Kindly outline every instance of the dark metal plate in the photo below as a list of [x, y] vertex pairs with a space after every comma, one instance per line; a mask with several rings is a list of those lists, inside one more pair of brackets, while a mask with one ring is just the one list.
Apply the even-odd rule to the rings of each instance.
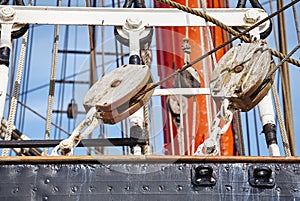
[[[260, 160], [256, 163], [250, 162], [243, 162], [227, 163], [218, 159], [211, 163], [207, 158], [197, 160], [187, 160], [182, 159], [178, 161], [162, 157], [147, 161], [141, 157], [136, 159], [130, 158], [123, 160], [121, 158], [113, 157], [111, 163], [107, 155], [106, 160], [95, 157], [93, 161], [77, 160], [77, 165], [75, 159], [71, 163], [54, 157], [53, 160], [48, 157], [52, 163], [39, 159], [32, 162], [23, 160], [27, 164], [16, 163], [20, 158], [13, 163], [13, 160], [6, 159], [1, 159], [0, 172], [0, 200], [7, 201], [17, 201], [38, 200], [57, 201], [64, 200], [68, 201], [79, 200], [87, 201], [91, 200], [120, 200], [124, 201], [129, 200], [170, 200], [174, 201], [191, 200], [220, 200], [224, 201], [239, 200], [264, 201], [283, 200], [300, 200], [300, 167], [299, 163], [276, 163], [269, 160], [267, 164]], [[274, 173], [275, 184], [273, 188], [260, 188], [254, 187], [249, 184], [248, 168], [254, 165], [268, 166]], [[193, 171], [200, 166], [209, 166], [213, 168], [213, 173], [216, 179], [216, 184], [212, 186], [198, 186], [193, 184]], [[39, 161], [44, 164], [38, 164]]]

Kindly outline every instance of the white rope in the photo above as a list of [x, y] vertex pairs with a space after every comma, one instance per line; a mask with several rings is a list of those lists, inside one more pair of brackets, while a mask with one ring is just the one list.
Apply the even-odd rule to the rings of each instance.
[[[150, 130], [150, 118], [149, 114], [148, 101], [143, 107], [144, 122], [143, 131], [143, 137], [145, 137], [149, 144], [143, 146], [143, 150], [144, 154], [148, 155], [152, 153], [151, 147]], [[148, 43], [146, 43], [144, 48], [145, 49], [141, 50], [141, 57], [143, 62], [150, 68], [150, 67], [152, 63], [152, 59], [151, 50]]]
[[[52, 114], [54, 98], [55, 86], [56, 74], [56, 70], [58, 58], [58, 46], [59, 38], [60, 26], [58, 25], [55, 26], [54, 42], [53, 46], [52, 65], [50, 79], [50, 83], [48, 99], [47, 118], [46, 124], [45, 139], [46, 140], [50, 139], [50, 133], [52, 118]], [[45, 148], [43, 154], [44, 155], [48, 155], [48, 148]], [[59, 0], [58, 5], [59, 8], [61, 5], [61, 0]]]
[[274, 100], [276, 112], [278, 120], [279, 126], [280, 131], [283, 145], [284, 151], [286, 156], [291, 156], [291, 152], [289, 143], [288, 138], [286, 131], [284, 119], [283, 120], [280, 104], [278, 92], [276, 87], [273, 83], [272, 85], [272, 89]]
[[[206, 102], [205, 100], [206, 105], [207, 115], [207, 127], [210, 128], [211, 128], [211, 123], [213, 119], [213, 111], [216, 111], [216, 107], [212, 100], [210, 96], [205, 96]], [[203, 66], [207, 66], [208, 67], [203, 67], [203, 74], [207, 76], [204, 76], [204, 87], [209, 87], [210, 80], [209, 79], [209, 78], [212, 73], [212, 66], [211, 58], [207, 58], [203, 63], [204, 63]], [[201, 45], [201, 52], [204, 53], [208, 50], [205, 49], [207, 43], [203, 42], [206, 41], [206, 37], [205, 39], [204, 34], [205, 29], [209, 37], [209, 49], [213, 49], [212, 40], [210, 30], [207, 26], [206, 28], [203, 27], [200, 27], [200, 41], [205, 45]], [[198, 0], [198, 5], [203, 8], [204, 12], [206, 11], [206, 1], [202, 0]], [[210, 136], [210, 129], [208, 129], [208, 136]], [[214, 54], [212, 54], [212, 58], [215, 58]], [[212, 105], [214, 108], [214, 110], [211, 109]], [[206, 22], [207, 25], [208, 26], [208, 22]]]
[[[193, 112], [192, 116], [193, 114], [192, 119], [192, 152], [190, 153], [194, 154], [195, 150], [195, 144], [196, 128], [196, 120], [197, 116], [196, 118], [197, 107], [196, 96], [193, 96]], [[200, 119], [199, 120], [200, 122]]]
[[153, 101], [154, 100], [150, 99], [151, 110], [152, 122], [151, 120], [152, 126], [152, 134], [153, 132], [151, 139], [153, 138], [153, 149], [154, 147], [153, 153], [157, 153], [158, 150], [157, 145], [157, 140], [156, 129], [155, 118], [152, 117], [155, 117], [155, 111]]
[[[14, 87], [14, 93], [12, 97], [11, 98], [11, 102], [9, 116], [8, 120], [7, 131], [5, 136], [5, 140], [11, 140], [12, 130], [13, 132], [14, 127], [13, 127], [15, 119], [17, 104], [21, 82], [23, 74], [24, 64], [27, 47], [28, 34], [28, 30], [23, 36], [22, 38], [22, 42], [20, 55], [19, 60], [17, 73], [15, 82]], [[8, 149], [6, 148], [7, 149], [3, 149], [2, 156], [8, 156]]]
[[[104, 123], [99, 119], [97, 117], [97, 112], [95, 107], [92, 107], [87, 114], [85, 119], [76, 127], [69, 138], [66, 139], [61, 141], [60, 144], [55, 147], [52, 151], [51, 155], [54, 156], [58, 155], [58, 151], [61, 150], [61, 155], [71, 156], [73, 153], [74, 148], [79, 144], [82, 139], [90, 135], [99, 125]], [[84, 131], [82, 129], [86, 128]]]

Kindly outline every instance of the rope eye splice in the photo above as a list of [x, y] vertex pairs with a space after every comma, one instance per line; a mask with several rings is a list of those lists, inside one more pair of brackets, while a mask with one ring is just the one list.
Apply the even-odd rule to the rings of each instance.
[[80, 123], [72, 133], [70, 137], [61, 141], [52, 151], [50, 156], [58, 156], [60, 150], [60, 154], [66, 156], [72, 156], [74, 151], [74, 148], [79, 144], [81, 140], [92, 133], [99, 125], [103, 123], [101, 119], [100, 120], [99, 115], [95, 107], [92, 107], [88, 112], [85, 119]]
[[[272, 31], [272, 22], [270, 18], [267, 22], [259, 26], [259, 29], [260, 39], [265, 39], [269, 36]], [[245, 22], [248, 23], [255, 23], [262, 19], [260, 19], [260, 15], [258, 10], [250, 10], [246, 12], [245, 17]], [[255, 8], [261, 9], [265, 11], [265, 10], [258, 0], [250, 0], [250, 3], [254, 9]], [[239, 8], [245, 8], [247, 0], [239, 0], [236, 7]], [[244, 31], [244, 29], [240, 27], [232, 27], [237, 31]]]

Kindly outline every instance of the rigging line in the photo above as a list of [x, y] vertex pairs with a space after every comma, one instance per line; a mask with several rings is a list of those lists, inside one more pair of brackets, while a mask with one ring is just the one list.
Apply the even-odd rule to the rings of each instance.
[[[22, 41], [21, 48], [19, 57], [18, 66], [14, 88], [13, 96], [11, 98], [11, 102], [8, 121], [7, 127], [7, 131], [5, 134], [5, 140], [11, 140], [11, 136], [13, 131], [13, 127], [15, 119], [17, 107], [17, 102], [19, 94], [20, 86], [23, 74], [25, 57], [27, 48], [28, 33], [28, 29], [23, 36], [22, 39]], [[3, 149], [2, 154], [2, 156], [7, 156], [8, 154], [9, 149], [5, 148], [7, 149]]]
[[[39, 113], [24, 103], [20, 101], [17, 101], [18, 105], [19, 104], [33, 113], [44, 120], [47, 120], [47, 118], [43, 116]], [[57, 128], [64, 132], [68, 135], [71, 135], [71, 133], [70, 133], [59, 126], [52, 122], [51, 121], [51, 125], [52, 125]], [[7, 94], [6, 94], [7, 96], [12, 97], [11, 95]]]
[[295, 25], [298, 41], [300, 44], [300, 34], [299, 25], [298, 21], [297, 14], [296, 6], [294, 4], [292, 8], [293, 10], [293, 12]]
[[[10, 79], [9, 88], [9, 92], [12, 96], [13, 92], [13, 84], [15, 79], [16, 73], [17, 56], [16, 56], [18, 53], [19, 40], [13, 40], [12, 43], [12, 52], [15, 52], [12, 55], [12, 62], [10, 72], [10, 76], [9, 81]], [[11, 104], [12, 99], [11, 99], [8, 100], [8, 105], [12, 105]], [[8, 112], [9, 114], [10, 110], [9, 108]]]
[[[28, 54], [29, 56], [28, 50], [28, 46], [30, 50], [31, 44], [30, 45], [31, 39], [31, 34], [30, 36], [31, 31], [28, 30], [28, 38], [30, 42], [28, 43], [27, 44], [27, 49], [25, 57], [25, 59], [24, 64], [25, 62], [24, 69], [24, 76], [23, 74], [24, 79], [22, 81], [22, 85], [21, 83], [22, 88], [21, 91], [24, 91], [24, 88], [29, 85], [27, 84], [29, 83], [28, 76], [30, 68], [29, 67], [27, 64], [28, 64]], [[20, 129], [24, 121], [25, 117], [24, 109], [22, 106], [20, 109], [19, 116], [18, 127], [22, 132], [22, 129]], [[24, 102], [25, 101], [26, 101], [27, 96], [22, 96], [21, 98], [20, 96], [20, 101]]]
[[[191, 148], [192, 150], [192, 156], [195, 152], [195, 144], [196, 128], [196, 121], [197, 115], [196, 117], [197, 106], [196, 97], [194, 94], [193, 99], [193, 108], [192, 112], [193, 110], [192, 117], [192, 144], [191, 142], [192, 146], [191, 144], [192, 148]], [[197, 117], [200, 119], [200, 115]], [[200, 122], [200, 120], [198, 121]]]
[[[270, 19], [268, 18], [276, 15], [291, 6], [295, 4], [295, 2], [293, 2], [289, 4], [280, 9], [274, 13], [270, 15], [254, 25], [248, 28], [244, 31], [231, 38], [231, 39], [225, 42], [217, 47], [192, 61], [188, 64], [186, 64], [177, 69], [175, 72], [167, 76], [158, 82], [153, 84], [143, 91], [137, 94], [138, 95], [142, 95], [154, 89], [170, 79], [179, 73], [183, 71], [202, 60], [208, 56], [231, 43], [235, 40], [241, 37], [248, 32], [261, 24], [266, 21]], [[300, 62], [291, 58], [287, 59], [287, 61], [289, 61], [295, 65], [300, 66]], [[279, 56], [283, 58], [287, 56], [279, 52], [275, 51], [278, 57]], [[157, 0], [162, 2], [163, 3], [168, 0]], [[300, 0], [297, 0], [297, 2], [300, 1]], [[179, 5], [183, 6], [180, 4], [179, 4]], [[193, 10], [196, 11], [198, 10]], [[272, 49], [271, 52], [272, 54]]]
[[[20, 96], [22, 96], [29, 93], [34, 92], [41, 89], [46, 87], [49, 86], [49, 83], [45, 84], [44, 84], [34, 88], [26, 91], [22, 93], [20, 93]], [[80, 72], [70, 75], [65, 77], [65, 79], [73, 78], [79, 75], [89, 72], [89, 69], [85, 70], [84, 70]], [[115, 61], [115, 59], [113, 59], [108, 61], [104, 64], [106, 65], [111, 63]], [[98, 66], [96, 67], [99, 68], [102, 66], [100, 65]]]
[[[280, 68], [280, 73], [282, 81], [283, 99], [283, 105], [285, 113], [284, 114], [287, 132], [289, 139], [289, 143], [291, 147], [291, 154], [294, 156], [296, 153], [295, 147], [294, 132], [294, 124], [292, 116], [293, 116], [291, 95], [290, 76], [288, 65], [289, 64], [285, 63], [283, 64], [284, 68]], [[284, 13], [280, 13], [277, 19], [278, 23], [279, 41], [280, 41], [279, 46], [279, 50], [283, 52], [285, 54], [287, 54], [287, 45], [286, 32], [285, 17]], [[284, 3], [283, 0], [278, 0], [277, 3], [277, 9], [282, 8]]]
[[[60, 108], [61, 112], [63, 109], [65, 96], [65, 92], [66, 84], [64, 83], [63, 82], [61, 86], [60, 84], [58, 95], [57, 108]], [[68, 55], [66, 54], [64, 54], [62, 58], [61, 77], [62, 80], [65, 80], [67, 69], [68, 59]], [[64, 49], [68, 49], [69, 43], [69, 31], [70, 27], [71, 26], [67, 25], [65, 27], [64, 47]], [[62, 126], [63, 119], [63, 114], [61, 113], [56, 115], [56, 124]], [[54, 136], [56, 137], [58, 130], [58, 137], [60, 140], [61, 136], [61, 131], [56, 129], [55, 132]], [[68, 0], [68, 2], [67, 6], [70, 7], [71, 5], [71, 0]]]
[[155, 112], [154, 105], [153, 101], [154, 102], [152, 98], [150, 99], [151, 115], [151, 122], [150, 122], [152, 126], [150, 128], [150, 132], [152, 129], [153, 136], [152, 134], [153, 138], [153, 144], [154, 148], [153, 153], [156, 153], [156, 155], [158, 151], [157, 142], [156, 128], [155, 117], [154, 119], [155, 115]]
[[274, 75], [272, 74], [276, 72], [276, 70], [277, 70], [282, 66], [285, 61], [287, 61], [287, 59], [293, 55], [300, 47], [300, 43], [299, 42], [297, 46], [296, 44], [296, 48], [295, 46], [292, 51], [287, 54], [286, 57], [281, 60], [267, 75], [265, 79], [265, 81], [268, 80], [270, 80], [272, 75]]
[[[216, 111], [216, 105], [212, 101], [211, 97], [207, 96], [205, 96], [206, 101], [207, 115], [207, 126], [209, 129], [211, 126], [211, 122], [213, 122], [213, 115], [212, 106], [214, 107], [214, 111]], [[209, 87], [209, 82], [210, 84], [209, 78], [212, 73], [212, 62], [208, 62], [209, 69], [205, 68], [203, 70], [205, 75], [207, 75], [208, 76], [204, 76], [205, 83], [206, 84], [204, 85]], [[211, 31], [208, 25], [208, 21], [206, 19], [206, 30], [208, 37], [208, 49], [210, 50], [214, 49], [214, 47], [212, 43], [213, 40], [211, 35]], [[209, 60], [212, 59], [214, 66], [217, 62], [216, 61], [216, 52], [214, 52]], [[206, 14], [206, 8], [207, 8], [205, 0], [201, 0], [201, 4], [204, 11]], [[210, 136], [211, 132], [211, 131], [212, 130], [208, 129], [208, 136]], [[201, 41], [204, 42], [204, 38], [203, 35], [202, 36], [203, 38]], [[203, 29], [202, 34], [205, 34], [204, 33], [204, 28], [201, 29]]]
[[[66, 85], [63, 81], [63, 83], [59, 85], [58, 95], [57, 100], [57, 108], [59, 108], [62, 112], [64, 104], [64, 100], [65, 88]], [[68, 57], [67, 54], [64, 54], [62, 58], [61, 72], [60, 77], [61, 75], [61, 80], [65, 80], [66, 74], [66, 70], [68, 61]], [[65, 28], [64, 47], [64, 49], [67, 49], [68, 47], [69, 29], [69, 25], [66, 25]], [[63, 114], [61, 113], [59, 114], [57, 114], [55, 119], [55, 123], [61, 126], [62, 126], [62, 120]], [[58, 133], [58, 139], [62, 138], [61, 137], [61, 133], [60, 130], [55, 130], [54, 135], [54, 139], [56, 139], [57, 135], [57, 131]], [[68, 4], [70, 4], [70, 0], [68, 2]]]
[[[90, 62], [91, 67], [90, 74], [90, 86], [92, 86], [97, 80], [96, 74], [97, 76], [96, 67], [96, 57], [95, 52], [96, 54], [95, 47], [95, 26], [91, 25], [89, 25], [88, 28], [89, 33], [90, 51]], [[86, 0], [86, 7], [94, 7], [94, 6], [92, 2], [89, 3], [88, 0]]]
[[275, 85], [273, 83], [272, 85], [272, 89], [274, 100], [276, 111], [277, 116], [279, 124], [279, 127], [281, 135], [284, 151], [286, 156], [291, 156], [291, 152], [289, 143], [288, 136], [286, 132], [286, 130], [284, 120], [282, 116], [282, 113], [280, 105], [279, 97], [277, 89]]
[[[120, 66], [119, 60], [118, 56], [119, 58], [118, 43], [116, 37], [115, 38], [115, 47], [116, 55], [115, 53], [116, 57], [116, 65], [118, 69]], [[124, 136], [124, 122], [122, 121], [120, 122], [121, 126], [121, 130], [120, 135], [121, 133], [121, 138], [124, 138], [125, 134]], [[125, 154], [125, 148], [126, 147], [122, 146], [122, 152], [124, 156]], [[115, 8], [115, 4], [114, 0], [112, 0], [112, 7]]]
[[[120, 54], [121, 65], [124, 65], [124, 49], [122, 44], [120, 42], [120, 52], [121, 56]], [[128, 122], [126, 119], [124, 122], [125, 126], [124, 124], [125, 130], [125, 137], [127, 138], [129, 137], [128, 126]], [[130, 154], [130, 149], [127, 145], [126, 147], [126, 151], [127, 155]], [[118, 0], [118, 5], [119, 9], [121, 7], [121, 3], [120, 0]], [[123, 129], [123, 122], [121, 122], [121, 126]], [[107, 137], [108, 135], [106, 132], [105, 136]], [[103, 45], [103, 50], [104, 48], [104, 43]], [[102, 26], [103, 28], [106, 26]]]
[[[75, 28], [75, 34], [74, 39], [75, 49], [77, 48], [78, 32], [78, 28], [77, 26], [73, 27]], [[74, 75], [73, 79], [74, 83], [72, 85], [72, 99], [76, 100], [75, 99], [75, 82], [76, 80]], [[77, 62], [77, 56], [75, 53], [74, 58], [73, 74], [77, 73], [76, 72]], [[76, 125], [76, 122], [74, 118], [73, 121], [73, 125], [72, 130], [74, 130]], [[77, 3], [78, 5], [78, 0]]]
[[262, 155], [260, 153], [259, 137], [258, 136], [260, 132], [258, 130], [257, 119], [257, 115], [256, 111], [257, 107], [256, 106], [253, 110], [253, 116], [255, 131], [256, 144], [257, 152], [258, 156]]
[[[26, 54], [25, 63], [25, 73], [23, 82], [22, 87], [22, 92], [27, 91], [29, 86], [30, 77], [31, 65], [31, 55], [33, 47], [33, 42], [34, 30], [32, 24], [30, 27], [29, 25], [28, 35], [29, 41], [27, 45], [28, 46]], [[21, 106], [21, 111], [19, 117], [20, 115], [19, 122], [20, 122], [19, 127], [20, 131], [22, 131], [24, 130], [26, 114], [24, 109]], [[26, 104], [27, 102], [27, 94], [24, 96], [20, 96], [20, 94], [19, 93], [20, 101]], [[33, 0], [30, 0], [28, 4], [29, 6], [36, 5], [36, 2], [32, 3]]]
[[[277, 36], [276, 26], [272, 26], [273, 30], [273, 33], [275, 42], [275, 46], [278, 51], [279, 48]], [[273, 5], [272, 0], [268, 1], [270, 2], [270, 12], [273, 13]], [[275, 22], [274, 18], [271, 18], [272, 22], [272, 24], [276, 25], [275, 24]]]
[[[244, 41], [247, 42], [251, 42], [251, 39], [245, 36], [246, 33], [262, 24], [267, 21], [271, 18], [277, 15], [300, 1], [300, 0], [296, 0], [284, 6], [260, 21], [246, 29], [242, 32], [240, 33], [236, 31], [232, 28], [226, 25], [225, 24], [201, 11], [190, 8], [183, 5], [170, 0], [156, 0], [158, 1], [183, 11], [194, 15], [199, 16], [212, 23], [220, 27], [235, 36], [230, 40], [231, 42], [239, 38]], [[282, 53], [275, 50], [270, 49], [272, 55], [273, 55], [282, 59], [286, 56]], [[296, 59], [289, 58], [287, 61], [299, 67], [300, 67], [300, 61], [294, 60]], [[228, 43], [226, 42], [225, 41], [226, 46]]]
[[[251, 150], [250, 137], [249, 124], [246, 124], [246, 134], [247, 138], [248, 152], [248, 156], [251, 156]], [[249, 122], [248, 119], [248, 112], [246, 112], [245, 115], [245, 121], [248, 122]]]
[[[56, 70], [58, 58], [58, 48], [60, 25], [55, 25], [53, 49], [52, 59], [51, 72], [50, 79], [50, 83], [48, 99], [47, 118], [46, 123], [45, 140], [51, 139], [50, 138], [50, 129], [52, 118], [52, 114], [54, 99], [55, 86], [56, 74]], [[48, 148], [45, 148], [43, 154], [44, 155], [48, 155]], [[60, 1], [62, 0], [57, 0], [58, 7], [60, 7], [62, 2]]]
[[[95, 40], [96, 30], [95, 31], [95, 26], [91, 25], [89, 25], [88, 28], [89, 35], [90, 51], [90, 87], [92, 87], [95, 82], [96, 84], [97, 79], [97, 75], [96, 60]], [[86, 7], [96, 7], [96, 0], [89, 0], [91, 1], [86, 0]], [[87, 154], [90, 155], [91, 155], [92, 148], [88, 147]], [[88, 137], [90, 140], [91, 138], [93, 133], [91, 133]]]

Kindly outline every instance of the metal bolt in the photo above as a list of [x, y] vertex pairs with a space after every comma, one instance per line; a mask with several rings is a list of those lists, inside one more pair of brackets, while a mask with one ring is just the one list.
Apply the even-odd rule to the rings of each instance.
[[239, 73], [243, 70], [244, 66], [240, 65], [239, 65], [235, 67], [234, 66], [234, 71], [235, 73]]
[[179, 185], [178, 185], [176, 189], [178, 191], [182, 191], [183, 190], [183, 186]]
[[215, 183], [216, 180], [212, 177], [210, 179], [210, 183]]
[[254, 23], [258, 21], [260, 17], [260, 12], [259, 14], [258, 10], [254, 9], [249, 9], [251, 10], [246, 11], [245, 16], [245, 21], [248, 23]]
[[115, 80], [111, 83], [111, 87], [113, 88], [119, 86], [121, 82], [121, 80], [117, 80], [119, 79]]
[[64, 140], [61, 142], [61, 146], [64, 148], [68, 148], [70, 146], [70, 142], [67, 138], [66, 140]]
[[132, 28], [133, 29], [139, 28], [142, 24], [142, 20], [137, 17], [135, 18], [127, 18], [126, 20], [126, 24], [128, 28]]
[[13, 8], [9, 7], [5, 7], [1, 9], [1, 14], [3, 19], [5, 20], [9, 20], [13, 19], [13, 18], [15, 14], [15, 10]]

